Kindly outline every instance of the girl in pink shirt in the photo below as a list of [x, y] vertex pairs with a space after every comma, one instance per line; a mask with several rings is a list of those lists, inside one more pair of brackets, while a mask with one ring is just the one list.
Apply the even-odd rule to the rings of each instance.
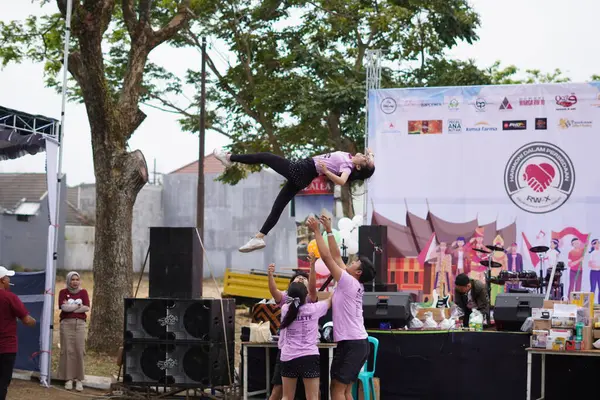
[[292, 161], [268, 152], [242, 155], [227, 153], [223, 150], [215, 149], [213, 154], [225, 167], [229, 167], [233, 162], [237, 162], [250, 165], [265, 164], [288, 180], [281, 190], [274, 203], [271, 211], [260, 231], [246, 244], [239, 249], [240, 252], [249, 252], [266, 247], [264, 238], [276, 224], [285, 208], [298, 192], [310, 185], [314, 178], [320, 175], [324, 175], [337, 185], [343, 185], [349, 182], [369, 179], [373, 174], [375, 169], [374, 162], [374, 155], [368, 148], [365, 154], [357, 153], [353, 155], [349, 153], [338, 151], [296, 161]]
[[319, 319], [325, 315], [331, 305], [331, 299], [312, 303], [307, 302], [308, 291], [306, 285], [296, 282], [290, 285], [288, 289], [286, 303], [282, 306], [279, 345], [281, 353], [281, 373], [283, 384], [283, 400], [293, 400], [295, 396], [297, 379], [302, 378], [304, 383], [306, 400], [319, 400], [320, 363], [319, 350], [317, 346], [319, 339]]

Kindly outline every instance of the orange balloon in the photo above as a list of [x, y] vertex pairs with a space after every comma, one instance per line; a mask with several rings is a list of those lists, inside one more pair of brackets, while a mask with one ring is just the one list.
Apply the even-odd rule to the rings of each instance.
[[312, 253], [314, 254], [316, 258], [320, 258], [320, 256], [316, 240], [315, 241], [314, 239], [310, 241], [308, 245], [307, 250], [309, 254]]

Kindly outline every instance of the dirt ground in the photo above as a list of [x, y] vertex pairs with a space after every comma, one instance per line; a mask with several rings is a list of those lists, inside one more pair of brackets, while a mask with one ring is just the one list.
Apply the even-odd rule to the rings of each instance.
[[[48, 389], [39, 386], [37, 382], [30, 382], [14, 380], [9, 388], [8, 400], [43, 400], [47, 399], [66, 400], [72, 399], [95, 398], [105, 395], [105, 392], [86, 389], [83, 394], [65, 391], [57, 381], [57, 386]], [[86, 375], [109, 377], [117, 377], [119, 370], [115, 357], [111, 356], [93, 353], [88, 351], [85, 357], [85, 371]], [[240, 358], [240, 339], [241, 327], [250, 323], [251, 319], [248, 307], [238, 306], [236, 313], [236, 327], [235, 338], [236, 342], [235, 359], [235, 366], [239, 366]], [[213, 280], [205, 279], [203, 290], [204, 297], [219, 298], [222, 288], [222, 282], [217, 280], [216, 285]], [[60, 333], [58, 329], [54, 331], [52, 364], [55, 375], [58, 367], [60, 352]], [[94, 286], [92, 273], [82, 273], [82, 285], [87, 290], [92, 302]], [[148, 296], [149, 287], [147, 276], [142, 278], [137, 297], [144, 298]], [[55, 290], [55, 294], [65, 287], [64, 274], [60, 274], [57, 278]], [[54, 326], [59, 328], [59, 312], [55, 310], [54, 321]], [[134, 293], [137, 286], [139, 276], [134, 279]], [[58, 310], [58, 301], [56, 296], [56, 310]]]

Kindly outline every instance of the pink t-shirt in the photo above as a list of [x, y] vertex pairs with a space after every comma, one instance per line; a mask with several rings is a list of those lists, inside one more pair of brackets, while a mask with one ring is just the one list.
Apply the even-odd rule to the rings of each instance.
[[345, 152], [338, 151], [313, 157], [314, 163], [317, 170], [320, 175], [324, 175], [324, 173], [319, 166], [319, 162], [323, 161], [329, 171], [339, 176], [346, 171], [350, 173], [354, 167], [352, 160], [352, 154]]
[[364, 286], [347, 272], [343, 271], [334, 293], [332, 301], [333, 326], [334, 338], [336, 342], [347, 340], [360, 340], [368, 337], [364, 324], [363, 311], [363, 302]]
[[[329, 303], [325, 301], [315, 303], [306, 303], [300, 307], [297, 318], [286, 328], [280, 331], [280, 335], [278, 345], [281, 351], [281, 362], [289, 361], [300, 357], [320, 354], [317, 346], [319, 339], [319, 319], [327, 313]], [[283, 320], [289, 309], [290, 304], [284, 304], [281, 311], [281, 319]]]

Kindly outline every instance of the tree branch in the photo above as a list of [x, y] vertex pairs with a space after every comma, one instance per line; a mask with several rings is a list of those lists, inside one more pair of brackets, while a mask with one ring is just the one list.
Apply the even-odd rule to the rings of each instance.
[[123, 11], [124, 21], [128, 32], [132, 40], [134, 35], [136, 24], [136, 17], [134, 7], [134, 0], [122, 0], [121, 2]]
[[178, 9], [178, 13], [170, 20], [168, 24], [153, 34], [152, 47], [155, 47], [170, 39], [178, 32], [188, 23], [191, 18], [193, 14], [189, 9], [191, 0], [183, 0]]

